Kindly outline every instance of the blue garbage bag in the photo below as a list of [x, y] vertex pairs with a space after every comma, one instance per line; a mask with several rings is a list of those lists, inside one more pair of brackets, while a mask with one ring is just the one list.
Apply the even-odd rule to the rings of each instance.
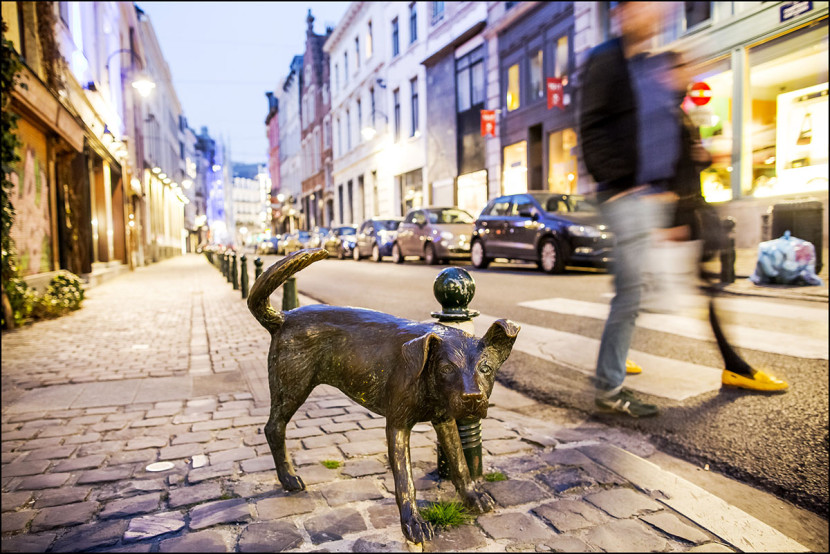
[[823, 281], [815, 274], [815, 266], [816, 258], [814, 245], [808, 241], [791, 236], [790, 230], [786, 230], [782, 237], [760, 243], [758, 250], [758, 258], [754, 272], [749, 278], [756, 285], [765, 284], [823, 285]]

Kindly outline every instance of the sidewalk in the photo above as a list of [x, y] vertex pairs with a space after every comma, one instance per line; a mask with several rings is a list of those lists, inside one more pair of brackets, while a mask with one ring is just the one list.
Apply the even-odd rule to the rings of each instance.
[[[268, 414], [266, 360], [269, 338], [222, 275], [201, 256], [189, 255], [145, 267], [90, 289], [82, 311], [2, 335], [2, 552], [91, 550], [119, 552], [300, 551], [643, 551], [731, 552], [736, 551], [808, 551], [806, 547], [701, 488], [648, 460], [655, 450], [643, 437], [565, 415], [496, 384], [483, 428], [484, 474], [499, 471], [509, 480], [480, 484], [496, 501], [496, 510], [453, 530], [438, 530], [435, 540], [424, 547], [407, 543], [402, 535], [386, 451], [384, 419], [361, 408], [332, 387], [318, 387], [289, 423], [288, 448], [308, 490], [288, 495], [280, 488], [262, 429]], [[411, 435], [411, 455], [419, 502], [454, 498], [453, 486], [436, 478], [435, 433], [429, 424], [418, 424]], [[171, 461], [173, 468], [155, 473], [149, 464]], [[326, 469], [323, 460], [341, 461], [339, 469]], [[279, 306], [279, 290], [271, 302]]]
[[727, 284], [718, 284], [721, 268], [719, 256], [704, 264], [704, 270], [713, 275], [717, 284], [712, 287], [726, 295], [759, 296], [789, 300], [798, 300], [828, 303], [828, 267], [829, 261], [827, 248], [823, 253], [823, 266], [818, 275], [824, 283], [819, 286], [782, 285], [756, 285], [747, 279], [754, 271], [757, 260], [757, 249], [737, 249], [735, 264], [735, 282]]

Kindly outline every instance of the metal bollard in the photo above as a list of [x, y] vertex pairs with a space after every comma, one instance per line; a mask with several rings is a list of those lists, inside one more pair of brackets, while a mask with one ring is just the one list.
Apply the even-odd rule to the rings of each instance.
[[290, 277], [283, 285], [282, 311], [287, 311], [299, 307], [299, 303], [297, 291], [296, 281], [294, 277]]
[[231, 281], [231, 254], [227, 253], [225, 257], [226, 257], [226, 280], [229, 284]]
[[262, 258], [258, 257], [254, 260], [255, 272], [255, 281], [259, 278], [262, 273], [262, 269], [263, 263]]
[[220, 256], [220, 261], [222, 274], [225, 279], [227, 280], [227, 253], [222, 253]]
[[[442, 325], [455, 327], [474, 335], [474, 327], [472, 319], [480, 313], [467, 308], [475, 293], [475, 282], [467, 271], [458, 267], [451, 267], [441, 271], [434, 281], [433, 290], [436, 299], [442, 306], [442, 312], [432, 312], [431, 316], [437, 318]], [[481, 430], [481, 420], [477, 418], [471, 418], [456, 421], [466, 462], [472, 479], [479, 479], [483, 475]], [[439, 443], [438, 446], [438, 473], [441, 478], [446, 479], [451, 477], [449, 463]]]
[[233, 290], [239, 290], [238, 278], [237, 261], [237, 256], [235, 251], [232, 256], [232, 272], [231, 279]]
[[736, 258], [735, 245], [735, 241], [733, 233], [736, 223], [735, 219], [731, 216], [725, 218], [721, 221], [723, 232], [725, 236], [724, 247], [720, 254], [721, 270], [720, 282], [726, 284], [735, 282], [735, 262]]
[[243, 254], [240, 259], [241, 263], [241, 275], [240, 280], [241, 298], [246, 299], [248, 295], [249, 288], [248, 283], [247, 258], [245, 254]]

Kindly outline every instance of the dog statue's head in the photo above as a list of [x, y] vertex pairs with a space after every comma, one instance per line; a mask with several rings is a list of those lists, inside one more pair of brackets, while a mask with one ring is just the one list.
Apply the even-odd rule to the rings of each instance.
[[509, 356], [520, 328], [508, 320], [501, 319], [494, 322], [481, 340], [462, 332], [450, 332], [443, 334], [429, 333], [403, 344], [403, 357], [413, 383], [425, 378], [431, 397], [445, 402], [448, 415], [454, 419], [486, 417], [489, 399], [494, 383], [496, 372]]

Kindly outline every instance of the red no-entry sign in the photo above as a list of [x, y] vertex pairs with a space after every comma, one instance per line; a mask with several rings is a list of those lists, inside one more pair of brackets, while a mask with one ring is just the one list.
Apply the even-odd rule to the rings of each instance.
[[704, 82], [695, 82], [690, 88], [688, 94], [689, 97], [694, 104], [698, 106], [702, 106], [706, 104], [711, 100], [712, 95], [710, 86]]

